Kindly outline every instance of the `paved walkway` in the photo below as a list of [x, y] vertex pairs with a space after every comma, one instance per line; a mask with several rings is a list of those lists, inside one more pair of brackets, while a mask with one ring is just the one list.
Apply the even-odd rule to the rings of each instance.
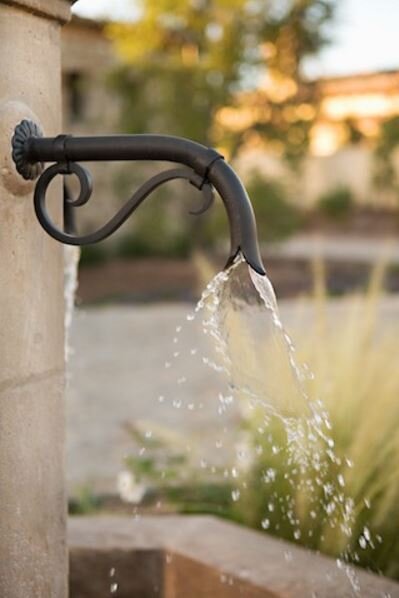
[[[117, 306], [77, 310], [72, 328], [71, 341], [74, 353], [70, 361], [70, 379], [67, 397], [68, 477], [70, 490], [75, 492], [78, 487], [88, 483], [99, 492], [115, 492], [117, 474], [122, 469], [124, 458], [130, 454], [137, 454], [137, 448], [129, 431], [129, 425], [144, 421], [143, 429], [155, 433], [157, 425], [173, 431], [182, 446], [190, 445], [195, 453], [194, 459], [199, 465], [201, 458], [226, 460], [232, 453], [232, 443], [236, 440], [239, 417], [233, 405], [222, 419], [218, 413], [219, 403], [217, 397], [220, 386], [220, 376], [202, 364], [201, 355], [210, 354], [206, 339], [196, 323], [187, 322], [186, 314], [191, 311], [191, 304], [168, 304]], [[280, 305], [283, 322], [294, 338], [308, 325], [313, 313], [309, 305], [301, 306], [299, 319], [297, 302], [285, 301]], [[382, 321], [388, 326], [399, 325], [399, 298], [393, 297], [384, 300], [381, 307]], [[333, 301], [330, 308], [331, 316], [334, 321], [345, 308], [343, 301]], [[172, 342], [176, 336], [176, 326], [184, 326], [177, 343]], [[181, 408], [172, 407], [172, 401], [183, 403]], [[217, 450], [216, 445], [222, 438], [223, 446]], [[165, 395], [165, 399], [161, 404], [157, 398]], [[172, 367], [165, 367], [165, 361], [172, 363]], [[173, 354], [178, 352], [179, 356], [174, 359]]]
[[[70, 361], [70, 378], [67, 399], [68, 431], [68, 476], [71, 489], [88, 482], [97, 490], [107, 492], [114, 491], [116, 477], [123, 465], [124, 458], [130, 454], [137, 455], [137, 448], [128, 427], [142, 421], [142, 429], [155, 434], [158, 427], [173, 431], [172, 443], [184, 447], [188, 442], [194, 451], [197, 446], [201, 446], [198, 459], [214, 451], [216, 442], [222, 433], [221, 427], [235, 428], [236, 415], [232, 412], [223, 424], [217, 414], [215, 394], [219, 384], [219, 375], [203, 365], [200, 356], [210, 354], [206, 339], [196, 322], [187, 322], [186, 317], [192, 306], [184, 304], [169, 304], [118, 306], [77, 310], [71, 333], [71, 344], [75, 351]], [[180, 333], [178, 343], [172, 342], [176, 336], [176, 327], [184, 325], [188, 334]], [[158, 401], [160, 396], [165, 398], [163, 402]]]
[[270, 255], [288, 258], [305, 259], [311, 259], [315, 256], [319, 256], [325, 259], [337, 261], [343, 261], [365, 263], [372, 263], [377, 262], [382, 259], [388, 259], [393, 263], [399, 263], [399, 242], [397, 238], [371, 238], [347, 236], [332, 236], [308, 235], [303, 234], [296, 235], [281, 243], [272, 244], [268, 246], [265, 252]]

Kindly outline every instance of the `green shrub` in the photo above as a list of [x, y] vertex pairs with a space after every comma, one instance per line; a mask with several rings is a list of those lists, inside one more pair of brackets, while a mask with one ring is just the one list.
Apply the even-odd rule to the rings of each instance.
[[247, 190], [255, 211], [259, 234], [260, 241], [274, 241], [288, 237], [298, 229], [302, 220], [300, 210], [288, 201], [285, 189], [279, 181], [263, 179], [259, 174], [254, 174], [247, 184]]
[[141, 226], [128, 235], [124, 236], [116, 246], [115, 255], [124, 258], [147, 257], [181, 258], [185, 258], [189, 256], [191, 249], [191, 243], [188, 235], [185, 231], [177, 232], [166, 231], [161, 220], [157, 222], [154, 222], [149, 228]]
[[[312, 400], [322, 399], [329, 413], [332, 429], [329, 433], [334, 442], [334, 453], [339, 460], [326, 459], [322, 479], [324, 487], [329, 486], [354, 501], [350, 537], [343, 532], [344, 512], [334, 509], [335, 525], [326, 510], [328, 499], [322, 486], [314, 482], [320, 473], [312, 470], [302, 474], [287, 452], [286, 432], [279, 421], [271, 421], [266, 434], [260, 432], [265, 412], [250, 411], [244, 421], [245, 436], [254, 458], [244, 477], [246, 489], [241, 492], [241, 499], [236, 505], [239, 518], [248, 525], [262, 529], [267, 518], [267, 532], [292, 541], [294, 529], [298, 530], [298, 541], [308, 547], [336, 557], [345, 554], [357, 564], [399, 579], [399, 371], [397, 367], [397, 331], [388, 326], [380, 327], [378, 313], [384, 268], [377, 266], [367, 296], [347, 298], [340, 306], [339, 316], [332, 320], [324, 283], [319, 282], [313, 326], [306, 325], [306, 335], [298, 337], [297, 349], [302, 363], [309, 363], [315, 375], [308, 394]], [[284, 396], [290, 397], [291, 385], [282, 376], [279, 388]], [[264, 472], [273, 469], [277, 475], [265, 484]], [[297, 405], [296, 418], [301, 418], [301, 405], [293, 400], [290, 404]], [[270, 347], [258, 348], [266, 353], [262, 359], [268, 359]], [[301, 484], [302, 480], [311, 484], [311, 493]], [[290, 523], [288, 516], [287, 501], [292, 514]], [[344, 489], [336, 482], [344, 479]], [[280, 447], [275, 454], [271, 447]], [[273, 510], [267, 509], [272, 502]]]
[[80, 267], [104, 264], [110, 256], [110, 253], [103, 245], [99, 244], [94, 244], [81, 247]]
[[399, 184], [397, 172], [394, 159], [395, 153], [399, 145], [399, 117], [395, 116], [383, 122], [380, 129], [380, 134], [374, 152], [374, 174], [373, 181], [377, 189], [390, 191], [394, 191], [397, 197], [399, 194]]
[[340, 186], [321, 195], [317, 203], [318, 208], [322, 214], [334, 220], [342, 220], [348, 216], [353, 207], [353, 196], [351, 190], [344, 186]]
[[78, 491], [76, 497], [70, 499], [68, 506], [68, 511], [70, 515], [85, 515], [92, 514], [100, 510], [102, 505], [102, 501], [98, 496], [94, 494], [90, 486], [84, 484]]
[[[296, 232], [302, 223], [302, 215], [300, 210], [288, 201], [286, 190], [280, 182], [263, 178], [257, 172], [249, 180], [246, 185], [247, 191], [254, 209], [258, 228], [260, 242], [271, 241], [276, 241], [287, 237]], [[201, 233], [201, 241], [204, 246], [212, 248], [216, 247], [221, 240], [227, 240], [229, 236], [229, 227], [224, 208], [221, 201], [217, 201], [210, 211], [205, 214], [205, 219]]]
[[145, 448], [145, 452], [138, 455], [132, 454], [125, 459], [125, 465], [136, 484], [142, 484], [147, 488], [149, 499], [152, 503], [156, 503], [160, 499], [175, 510], [182, 513], [191, 513], [212, 514], [231, 519], [235, 517], [231, 496], [231, 485], [222, 481], [222, 473], [219, 472], [218, 481], [210, 481], [199, 474], [190, 463], [186, 452], [184, 439], [170, 430], [166, 429], [161, 426], [151, 423], [152, 432], [150, 437], [143, 431], [150, 422], [136, 422], [135, 425], [129, 425], [128, 430], [136, 447]]
[[168, 502], [174, 506], [178, 512], [188, 514], [201, 514], [216, 515], [223, 518], [236, 520], [235, 513], [231, 496], [232, 488], [230, 484], [222, 482], [216, 483], [203, 480], [187, 485], [169, 486], [164, 489], [164, 494]]

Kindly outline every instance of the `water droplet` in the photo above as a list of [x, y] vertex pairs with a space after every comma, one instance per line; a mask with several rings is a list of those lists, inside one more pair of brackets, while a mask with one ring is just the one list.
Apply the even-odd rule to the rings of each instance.
[[340, 570], [344, 568], [344, 563], [341, 559], [337, 558], [339, 559], [336, 559], [336, 564], [338, 569], [340, 569]]
[[233, 501], [237, 502], [239, 500], [240, 496], [240, 491], [238, 490], [233, 490], [231, 494]]
[[291, 562], [293, 559], [293, 555], [291, 551], [287, 550], [285, 551], [284, 552], [284, 557], [287, 562]]
[[331, 502], [327, 504], [325, 509], [328, 515], [331, 515], [334, 511], [336, 507], [335, 503], [333, 502]]
[[193, 321], [195, 318], [195, 314], [191, 313], [188, 313], [186, 317], [187, 321]]
[[362, 534], [359, 538], [359, 544], [362, 549], [366, 549], [367, 545], [367, 542], [363, 535]]
[[268, 468], [266, 472], [264, 473], [263, 478], [263, 479], [265, 483], [269, 483], [275, 481], [276, 477], [276, 471], [272, 468]]
[[262, 520], [261, 525], [264, 530], [269, 529], [270, 525], [270, 520], [267, 518], [266, 518]]
[[116, 593], [118, 589], [118, 584], [116, 583], [112, 583], [110, 587], [110, 592], [112, 593]]
[[165, 397], [163, 395], [159, 395], [158, 400], [159, 403], [163, 403], [165, 401]]
[[365, 526], [363, 530], [363, 536], [365, 537], [366, 541], [370, 543], [371, 539], [371, 537], [370, 530]]
[[246, 569], [241, 569], [239, 572], [239, 574], [240, 578], [244, 579], [248, 579], [249, 575], [249, 571]]
[[110, 577], [114, 577], [116, 572], [116, 570], [114, 567], [110, 569], [109, 575]]

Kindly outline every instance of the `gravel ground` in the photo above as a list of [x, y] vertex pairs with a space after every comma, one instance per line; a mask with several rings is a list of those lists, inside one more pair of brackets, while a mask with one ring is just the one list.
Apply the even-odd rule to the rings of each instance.
[[[144, 430], [151, 430], [160, 425], [174, 431], [184, 446], [189, 445], [194, 453], [193, 459], [226, 460], [232, 453], [232, 446], [238, 438], [238, 413], [233, 406], [223, 418], [219, 417], [217, 394], [220, 383], [219, 375], [201, 364], [200, 355], [209, 354], [207, 340], [196, 322], [187, 323], [186, 316], [193, 307], [188, 303], [171, 304], [164, 304], [97, 307], [76, 310], [71, 332], [71, 345], [74, 351], [69, 364], [69, 386], [67, 394], [67, 433], [68, 477], [70, 493], [76, 493], [81, 486], [88, 484], [97, 492], [115, 492], [117, 474], [123, 467], [123, 459], [130, 454], [136, 454], [137, 449], [129, 431], [129, 426], [141, 421]], [[292, 301], [283, 301], [281, 305], [282, 320], [294, 338], [306, 327], [312, 315], [309, 306]], [[399, 326], [399, 298], [392, 297], [385, 299], [381, 307], [384, 325]], [[345, 308], [341, 301], [333, 301], [330, 308], [333, 322]], [[170, 402], [182, 392], [184, 388], [183, 405], [180, 409], [172, 407]], [[180, 335], [177, 344], [173, 342], [177, 327], [182, 324], [188, 332]], [[216, 442], [223, 437], [223, 449], [215, 450]], [[177, 346], [181, 355], [178, 360], [173, 361], [173, 354]], [[174, 367], [165, 367], [165, 360], [170, 360]], [[163, 403], [158, 401], [159, 394], [167, 397]], [[186, 379], [181, 389], [177, 381], [182, 382], [183, 375]], [[191, 354], [193, 348], [198, 350], [195, 355]]]

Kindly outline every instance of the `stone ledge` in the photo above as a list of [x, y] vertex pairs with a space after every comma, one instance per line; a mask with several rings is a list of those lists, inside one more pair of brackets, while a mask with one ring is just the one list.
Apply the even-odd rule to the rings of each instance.
[[[95, 598], [108, 592], [113, 579], [118, 585], [118, 598], [225, 598], [307, 598], [315, 594], [318, 598], [345, 598], [353, 595], [348, 579], [344, 571], [338, 569], [334, 560], [252, 530], [208, 516], [147, 516], [137, 519], [122, 517], [72, 517], [69, 522], [69, 537], [71, 580], [71, 594], [76, 598]], [[356, 573], [361, 587], [360, 595], [364, 598], [375, 598], [382, 595], [399, 598], [399, 583], [357, 569]], [[110, 572], [114, 567], [115, 572], [111, 579]]]
[[69, 21], [71, 16], [70, 6], [77, 0], [0, 0], [0, 4], [3, 4], [16, 7], [21, 8], [30, 13], [47, 18], [56, 20], [61, 23], [65, 23]]

